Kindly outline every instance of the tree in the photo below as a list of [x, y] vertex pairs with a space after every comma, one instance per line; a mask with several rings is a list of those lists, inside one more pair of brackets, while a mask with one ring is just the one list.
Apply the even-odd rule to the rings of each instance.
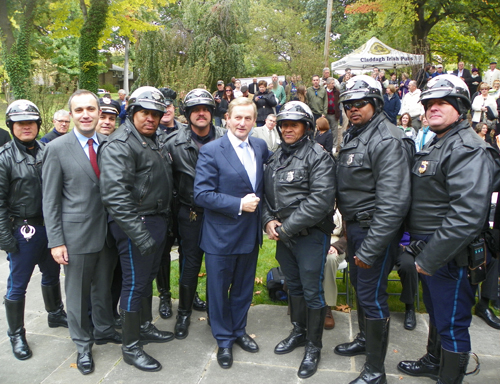
[[208, 86], [214, 88], [218, 79], [225, 79], [231, 76], [240, 76], [244, 71], [244, 43], [246, 39], [246, 32], [244, 27], [248, 22], [247, 10], [249, 9], [249, 0], [207, 0], [203, 2], [191, 1], [183, 3], [183, 24], [192, 37], [192, 43], [187, 54], [187, 62], [191, 67], [202, 61], [208, 64]]
[[0, 0], [0, 30], [3, 36], [3, 49], [5, 65], [10, 81], [12, 90], [16, 99], [24, 98], [28, 99], [30, 95], [31, 81], [31, 70], [30, 39], [35, 27], [33, 23], [36, 14], [38, 2], [35, 0], [27, 0], [22, 2], [18, 2], [19, 9], [22, 13], [19, 22], [19, 28], [17, 31], [9, 17], [13, 12], [13, 3], [5, 0]]
[[80, 4], [84, 19], [84, 23], [82, 27], [80, 36], [79, 59], [80, 70], [79, 87], [90, 91], [96, 93], [99, 87], [98, 80], [98, 56], [99, 40], [106, 25], [106, 17], [109, 5], [107, 0], [90, 0], [90, 7], [87, 12], [87, 7], [84, 0], [80, 0]]
[[274, 63], [275, 67], [279, 65], [279, 70], [265, 73], [270, 75], [274, 72], [291, 74], [295, 73], [300, 74], [305, 78], [315, 73], [320, 73], [322, 68], [322, 46], [311, 41], [314, 36], [309, 29], [309, 22], [303, 18], [303, 13], [292, 8], [275, 9], [271, 1], [254, 1], [250, 12], [251, 20], [248, 27], [250, 38], [247, 50], [253, 58], [251, 64], [259, 68], [261, 62], [266, 63]]

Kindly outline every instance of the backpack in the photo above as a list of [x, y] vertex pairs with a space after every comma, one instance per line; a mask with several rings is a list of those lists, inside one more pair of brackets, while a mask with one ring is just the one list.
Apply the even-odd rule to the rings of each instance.
[[268, 272], [267, 277], [267, 287], [270, 299], [273, 301], [288, 301], [288, 296], [287, 292], [285, 288], [285, 277], [282, 272], [280, 267], [274, 267]]

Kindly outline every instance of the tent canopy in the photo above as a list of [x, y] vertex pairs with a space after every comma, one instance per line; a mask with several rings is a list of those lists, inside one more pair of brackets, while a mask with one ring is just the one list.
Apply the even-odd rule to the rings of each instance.
[[377, 67], [381, 69], [391, 69], [399, 66], [424, 65], [424, 55], [416, 55], [396, 50], [383, 43], [375, 37], [373, 37], [350, 54], [331, 64], [331, 71], [338, 71], [348, 68], [355, 70], [361, 70], [369, 68]]

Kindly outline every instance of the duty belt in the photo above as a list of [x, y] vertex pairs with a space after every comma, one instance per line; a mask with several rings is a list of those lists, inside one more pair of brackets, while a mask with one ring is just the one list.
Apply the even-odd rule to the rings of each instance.
[[31, 218], [24, 219], [19, 217], [11, 217], [11, 219], [13, 226], [18, 226], [28, 224], [28, 225], [37, 226], [42, 226], [44, 225], [44, 221], [43, 217], [39, 217]]

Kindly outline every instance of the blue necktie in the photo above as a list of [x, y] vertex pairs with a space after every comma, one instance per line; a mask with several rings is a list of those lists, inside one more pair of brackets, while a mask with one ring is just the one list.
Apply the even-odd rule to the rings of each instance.
[[243, 150], [243, 164], [247, 173], [251, 183], [254, 190], [255, 192], [256, 174], [256, 173], [253, 160], [250, 152], [248, 147], [248, 143], [247, 142], [243, 142], [239, 145]]

